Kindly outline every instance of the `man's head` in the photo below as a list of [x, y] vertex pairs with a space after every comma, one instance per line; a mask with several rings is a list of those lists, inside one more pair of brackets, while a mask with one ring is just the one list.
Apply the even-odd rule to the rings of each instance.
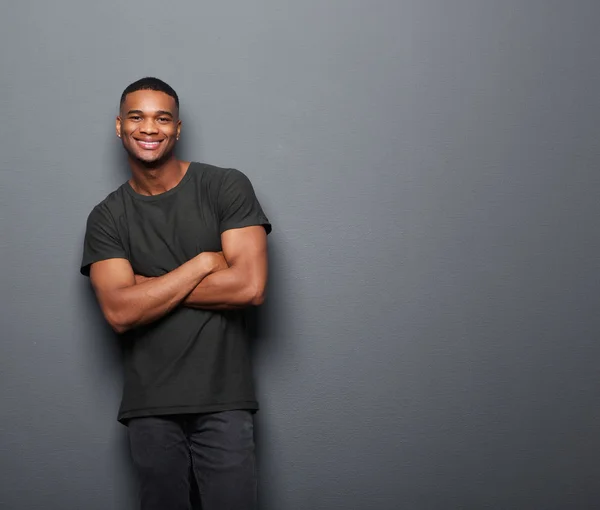
[[116, 121], [116, 130], [129, 157], [149, 167], [158, 166], [173, 156], [175, 146], [180, 134], [181, 124], [179, 117], [179, 100], [177, 94], [168, 84], [156, 78], [146, 77], [131, 84], [122, 92], [119, 115]]

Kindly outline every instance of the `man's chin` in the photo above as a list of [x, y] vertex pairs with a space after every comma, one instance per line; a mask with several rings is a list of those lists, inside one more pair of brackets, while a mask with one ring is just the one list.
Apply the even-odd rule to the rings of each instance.
[[169, 154], [155, 155], [146, 154], [130, 153], [129, 156], [137, 162], [143, 166], [150, 169], [159, 166], [169, 159], [170, 155]]

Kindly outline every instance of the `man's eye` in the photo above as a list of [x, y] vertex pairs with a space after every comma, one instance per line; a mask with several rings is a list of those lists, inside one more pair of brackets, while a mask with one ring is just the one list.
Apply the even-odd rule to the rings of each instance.
[[138, 120], [142, 118], [139, 116], [131, 116], [130, 119], [133, 120]]
[[160, 117], [158, 120], [161, 122], [167, 122], [171, 119], [164, 117]]

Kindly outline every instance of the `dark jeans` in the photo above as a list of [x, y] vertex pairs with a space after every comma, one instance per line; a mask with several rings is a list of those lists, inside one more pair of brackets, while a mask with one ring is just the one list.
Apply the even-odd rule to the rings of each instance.
[[140, 478], [141, 510], [190, 510], [190, 470], [194, 474], [199, 490], [203, 510], [255, 510], [257, 506], [257, 492], [252, 413], [242, 410], [214, 413], [134, 418], [129, 421], [128, 426], [132, 457]]

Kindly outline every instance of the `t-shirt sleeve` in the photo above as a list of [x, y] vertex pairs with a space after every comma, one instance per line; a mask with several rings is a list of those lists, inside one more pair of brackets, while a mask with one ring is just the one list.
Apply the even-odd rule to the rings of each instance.
[[262, 208], [256, 196], [252, 185], [247, 176], [238, 170], [232, 169], [228, 169], [225, 174], [219, 191], [218, 202], [220, 229], [220, 233], [232, 229], [261, 225], [265, 228], [267, 235], [271, 232], [271, 225]]
[[84, 276], [89, 276], [91, 264], [103, 260], [115, 258], [128, 258], [118, 234], [114, 220], [106, 207], [101, 204], [93, 209], [88, 218], [84, 242], [83, 254], [80, 271]]

